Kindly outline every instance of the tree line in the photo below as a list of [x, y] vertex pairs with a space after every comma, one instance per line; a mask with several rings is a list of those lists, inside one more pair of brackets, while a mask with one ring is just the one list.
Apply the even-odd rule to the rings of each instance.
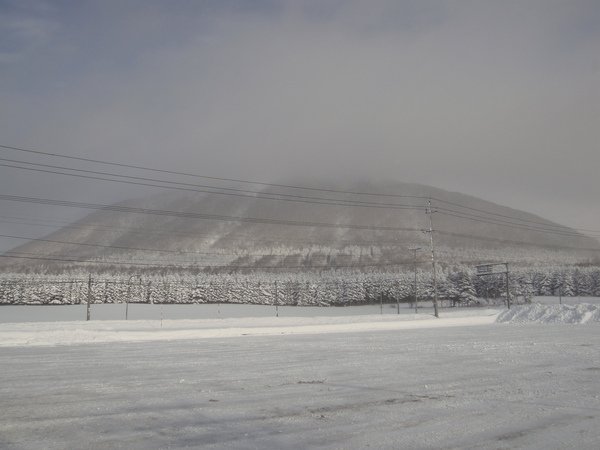
[[[415, 289], [414, 273], [406, 271], [397, 273], [330, 272], [320, 273], [289, 273], [215, 274], [175, 275], [139, 274], [130, 276], [97, 274], [88, 279], [83, 272], [64, 273], [60, 275], [3, 273], [0, 277], [0, 304], [82, 304], [89, 300], [94, 303], [233, 303], [330, 306], [364, 304], [382, 302], [413, 302], [416, 296], [421, 301], [433, 299], [433, 285], [430, 271], [418, 270]], [[509, 275], [509, 289], [512, 300], [526, 302], [535, 296], [600, 296], [600, 267], [552, 267], [548, 268], [518, 268]], [[505, 301], [506, 293], [505, 275], [477, 276], [472, 266], [457, 266], [442, 269], [437, 276], [438, 298], [452, 305], [478, 305]]]

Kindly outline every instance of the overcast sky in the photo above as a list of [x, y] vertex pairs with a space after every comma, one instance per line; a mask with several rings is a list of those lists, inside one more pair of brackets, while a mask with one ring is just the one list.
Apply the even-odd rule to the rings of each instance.
[[[312, 178], [386, 179], [422, 183], [470, 194], [537, 214], [571, 226], [600, 229], [600, 2], [593, 0], [436, 1], [432, 0], [180, 1], [72, 1], [0, 0], [0, 144], [222, 176], [274, 181], [309, 173]], [[140, 193], [101, 183], [30, 174], [0, 166], [0, 193], [78, 200], [111, 201]], [[0, 151], [0, 157], [24, 159], [24, 155]], [[32, 207], [29, 217], [53, 215]], [[4, 201], [0, 203], [3, 212], [12, 211]]]

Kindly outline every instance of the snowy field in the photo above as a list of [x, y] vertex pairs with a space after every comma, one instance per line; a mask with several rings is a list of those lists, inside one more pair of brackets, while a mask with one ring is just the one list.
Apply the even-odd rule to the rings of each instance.
[[[137, 321], [53, 322], [0, 324], [0, 449], [85, 449], [232, 448], [255, 449], [307, 448], [475, 448], [596, 449], [600, 440], [600, 322], [588, 319], [584, 325], [526, 323], [541, 318], [536, 305], [515, 310], [507, 323], [494, 323], [501, 310], [479, 309], [455, 311], [438, 320], [425, 314], [330, 317], [246, 318], [164, 321], [161, 328], [156, 320]], [[595, 305], [575, 315], [568, 306], [546, 308], [546, 322], [582, 319], [586, 312], [598, 313]]]
[[[282, 306], [243, 304], [156, 304], [130, 303], [128, 309], [128, 320], [155, 320], [206, 319], [276, 317], [311, 317], [381, 315], [413, 314], [414, 310], [410, 303], [400, 303], [399, 309], [397, 303], [363, 305], [357, 306], [333, 306], [329, 307], [307, 306]], [[0, 305], [0, 323], [27, 322], [79, 321], [86, 319], [86, 304], [80, 305]], [[125, 319], [126, 304], [91, 304], [91, 320], [115, 321]], [[600, 297], [564, 297], [560, 300], [556, 297], [536, 297], [531, 301], [548, 305], [558, 305], [560, 301], [564, 304], [573, 305], [584, 303], [600, 304]], [[431, 301], [419, 302], [418, 314], [433, 315], [433, 309]], [[441, 308], [441, 315], [459, 310], [471, 311], [475, 308]]]
[[[388, 315], [405, 314], [413, 314], [414, 310], [409, 303], [401, 303], [399, 307], [395, 304], [377, 304], [341, 307], [341, 306], [322, 307], [316, 306], [283, 306], [244, 304], [156, 304], [130, 303], [128, 309], [128, 320], [150, 320], [211, 319], [257, 317], [308, 317], [366, 315]], [[0, 305], [0, 323], [19, 322], [76, 321], [86, 320], [86, 304], [81, 305]], [[91, 304], [91, 320], [125, 320], [126, 304]], [[418, 313], [429, 315], [433, 314], [432, 302], [419, 302]]]
[[0, 347], [15, 346], [46, 346], [114, 342], [129, 342], [202, 339], [232, 337], [302, 334], [322, 334], [352, 332], [372, 332], [377, 331], [478, 325], [494, 323], [499, 310], [483, 309], [448, 312], [442, 319], [436, 319], [432, 315], [420, 314], [345, 316], [299, 317], [267, 317], [188, 320], [93, 321], [0, 323]]

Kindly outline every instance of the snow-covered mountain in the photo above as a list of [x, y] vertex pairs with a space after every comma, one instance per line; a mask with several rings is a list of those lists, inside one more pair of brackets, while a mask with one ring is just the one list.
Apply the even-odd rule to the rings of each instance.
[[[44, 237], [48, 241], [34, 241], [13, 249], [11, 254], [62, 260], [79, 258], [171, 267], [177, 265], [199, 268], [221, 266], [262, 267], [268, 270], [273, 267], [310, 267], [347, 266], [371, 269], [397, 262], [410, 262], [412, 258], [411, 246], [429, 249], [429, 235], [422, 231], [430, 226], [426, 208], [428, 198], [432, 198], [434, 235], [440, 262], [448, 265], [464, 262], [496, 261], [569, 263], [598, 261], [600, 244], [597, 240], [532, 214], [492, 203], [475, 197], [419, 184], [399, 183], [348, 183], [335, 186], [335, 190], [397, 195], [395, 197], [308, 191], [276, 187], [264, 188], [259, 196], [241, 196], [175, 192], [119, 203], [114, 208], [95, 211], [83, 219]], [[65, 265], [65, 261], [10, 259], [3, 262], [12, 266]], [[263, 199], [276, 194], [288, 194], [287, 200]]]

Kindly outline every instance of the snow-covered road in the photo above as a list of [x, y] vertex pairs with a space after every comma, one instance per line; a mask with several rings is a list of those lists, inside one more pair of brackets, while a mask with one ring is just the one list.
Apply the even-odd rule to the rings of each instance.
[[157, 341], [170, 340], [197, 339], [267, 335], [306, 334], [320, 334], [350, 332], [365, 332], [422, 328], [430, 328], [492, 324], [495, 320], [500, 310], [488, 309], [472, 309], [445, 313], [443, 318], [437, 319], [431, 315], [423, 314], [302, 317], [257, 317], [191, 320], [92, 321], [0, 323], [0, 347], [6, 346], [69, 345], [85, 343]]
[[85, 449], [221, 448], [268, 449], [297, 448], [531, 448], [542, 449], [563, 448], [596, 449], [600, 440], [600, 325], [489, 324], [485, 325], [321, 333], [136, 342], [121, 342], [50, 346], [8, 346], [0, 348], [0, 449], [70, 448]]

